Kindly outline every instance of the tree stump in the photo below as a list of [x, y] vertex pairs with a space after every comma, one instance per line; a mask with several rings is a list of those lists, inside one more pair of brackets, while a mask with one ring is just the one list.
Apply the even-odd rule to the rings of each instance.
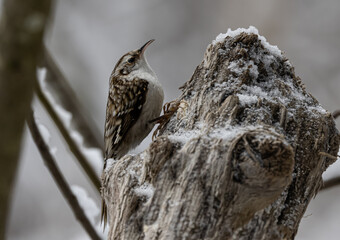
[[254, 26], [247, 29], [240, 29], [220, 35], [208, 46], [203, 61], [196, 69], [192, 77], [182, 88], [182, 94], [177, 100], [179, 107], [147, 150], [137, 155], [128, 155], [116, 161], [103, 173], [103, 195], [109, 211], [109, 239], [269, 239], [293, 239], [297, 232], [299, 223], [309, 203], [322, 185], [322, 173], [335, 161], [324, 152], [336, 157], [339, 146], [339, 135], [332, 116], [329, 112], [322, 108], [316, 99], [306, 91], [299, 78], [295, 76], [294, 69], [278, 48], [267, 43], [265, 37], [259, 36]]

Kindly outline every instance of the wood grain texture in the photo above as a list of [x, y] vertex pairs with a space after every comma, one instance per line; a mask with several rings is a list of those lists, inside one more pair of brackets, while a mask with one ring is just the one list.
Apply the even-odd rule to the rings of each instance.
[[147, 150], [137, 155], [128, 155], [113, 163], [112, 167], [103, 174], [103, 195], [109, 210], [110, 231], [108, 239], [281, 239], [293, 239], [297, 232], [300, 221], [310, 201], [318, 191], [322, 183], [322, 173], [335, 159], [317, 153], [324, 152], [336, 157], [339, 146], [339, 136], [332, 115], [321, 107], [315, 98], [306, 92], [300, 79], [295, 76], [294, 69], [285, 57], [267, 49], [257, 35], [242, 33], [234, 37], [228, 37], [223, 41], [208, 45], [203, 62], [196, 68], [192, 77], [182, 88], [182, 94], [177, 100], [183, 103]]

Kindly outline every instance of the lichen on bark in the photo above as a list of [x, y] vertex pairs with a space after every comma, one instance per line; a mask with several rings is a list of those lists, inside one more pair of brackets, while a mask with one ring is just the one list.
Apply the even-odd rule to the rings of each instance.
[[[179, 109], [161, 131], [159, 135], [144, 152], [134, 156], [128, 155], [117, 161], [103, 174], [103, 194], [110, 213], [110, 226], [109, 239], [293, 239], [309, 202], [318, 191], [322, 183], [322, 173], [334, 160], [318, 153], [325, 152], [335, 156], [339, 147], [339, 136], [331, 114], [320, 106], [318, 102], [311, 94], [307, 93], [300, 79], [295, 75], [293, 67], [277, 48], [268, 44], [264, 38], [258, 35], [256, 29], [251, 28], [230, 32], [208, 46], [203, 61], [196, 69], [192, 77], [182, 88], [182, 95], [176, 100], [181, 103]], [[134, 190], [146, 183], [152, 187], [153, 196], [142, 196]]]

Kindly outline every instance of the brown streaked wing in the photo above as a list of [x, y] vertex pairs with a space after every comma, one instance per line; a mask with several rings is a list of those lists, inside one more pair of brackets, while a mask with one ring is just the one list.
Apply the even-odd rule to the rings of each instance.
[[135, 78], [134, 80], [130, 81], [122, 79], [114, 79], [113, 85], [110, 89], [106, 112], [106, 121], [104, 134], [105, 142], [105, 159], [111, 158], [115, 158], [118, 150], [128, 130], [134, 125], [140, 114], [143, 106], [146, 100], [146, 96], [148, 89], [148, 82], [143, 79]]

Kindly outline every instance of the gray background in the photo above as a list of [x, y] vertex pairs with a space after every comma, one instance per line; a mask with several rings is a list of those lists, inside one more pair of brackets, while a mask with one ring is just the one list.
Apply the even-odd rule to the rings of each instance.
[[[106, 0], [57, 0], [55, 7], [55, 13], [46, 38], [46, 43], [84, 106], [102, 134], [103, 128], [109, 76], [115, 63], [125, 52], [139, 47], [151, 38], [157, 39], [147, 51], [149, 62], [157, 74], [165, 90], [165, 101], [171, 100], [179, 95], [178, 87], [190, 78], [195, 68], [202, 60], [207, 45], [221, 32], [226, 32], [228, 28], [248, 27], [252, 25], [258, 28], [261, 35], [265, 36], [269, 42], [283, 50], [309, 91], [330, 111], [340, 108], [340, 40], [340, 1], [336, 0], [284, 0], [235, 0], [231, 1], [213, 0], [143, 0], [126, 0], [122, 1]], [[47, 171], [29, 135], [26, 130], [17, 182], [17, 187], [14, 194], [9, 230], [9, 240], [53, 239], [88, 239], [73, 215]], [[312, 201], [303, 219], [296, 239], [337, 239], [340, 232], [340, 187], [321, 193]], [[84, 187], [99, 205], [100, 200], [96, 195], [61, 139], [59, 134], [39, 104], [35, 104], [40, 121], [48, 127], [52, 135], [51, 144], [58, 147], [57, 157], [59, 165], [70, 183]], [[325, 175], [325, 179], [340, 174], [340, 164], [331, 167]], [[150, 142], [149, 137], [134, 152], [142, 151]]]

